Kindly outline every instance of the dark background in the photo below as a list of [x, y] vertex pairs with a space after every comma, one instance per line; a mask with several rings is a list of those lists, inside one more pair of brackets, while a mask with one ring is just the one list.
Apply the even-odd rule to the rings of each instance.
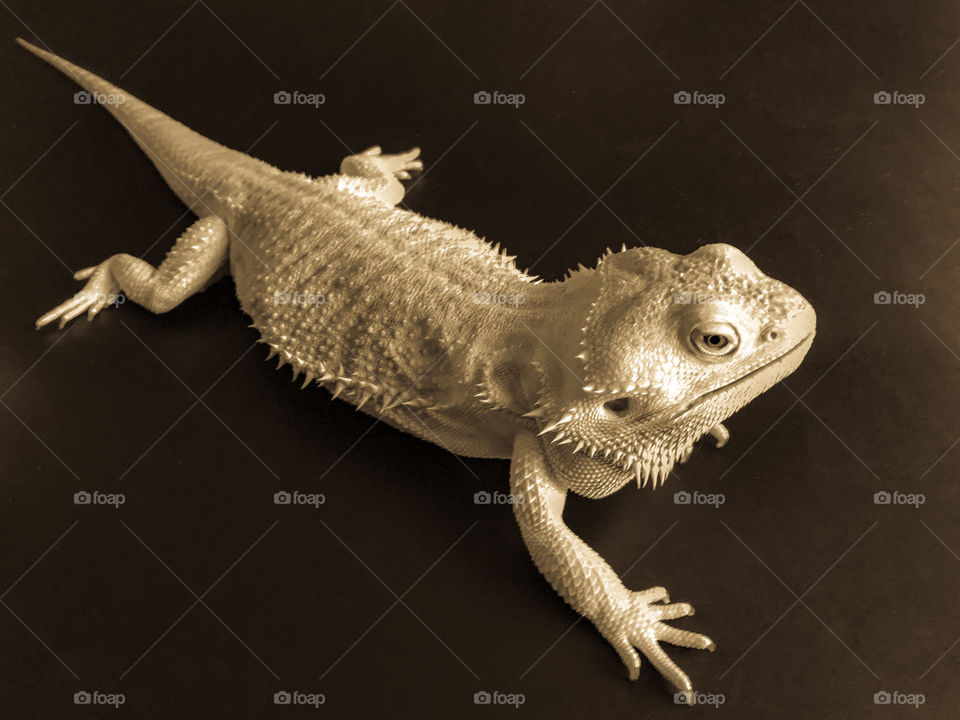
[[[948, 2], [597, 3], [293, 2], [40, 3], [0, 2], [2, 315], [0, 551], [0, 706], [5, 717], [119, 716], [138, 717], [671, 717], [690, 712], [717, 718], [957, 717], [960, 571], [957, 277], [960, 260], [960, 7]], [[282, 168], [325, 175], [344, 155], [378, 142], [391, 152], [420, 144], [428, 171], [405, 198], [410, 209], [459, 224], [508, 247], [522, 266], [551, 279], [613, 247], [646, 243], [684, 254], [707, 242], [728, 242], [748, 252], [762, 270], [800, 290], [818, 310], [818, 337], [800, 370], [731, 419], [732, 442], [719, 452], [708, 439], [660, 492], [626, 490], [602, 502], [570, 498], [566, 519], [636, 590], [660, 583], [699, 612], [675, 624], [713, 636], [716, 654], [667, 647], [701, 692], [724, 694], [723, 707], [681, 708], [647, 661], [632, 684], [614, 651], [552, 592], [529, 560], [508, 507], [474, 504], [474, 492], [507, 488], [508, 462], [467, 460], [383, 426], [320, 390], [303, 391], [267, 364], [227, 279], [163, 317], [128, 304], [64, 331], [32, 329], [35, 318], [80, 288], [68, 273], [124, 251], [157, 263], [191, 219], [117, 123], [99, 108], [73, 104], [74, 85], [11, 42], [18, 34], [91, 69], [198, 131]], [[81, 689], [126, 695], [120, 712], [72, 704]], [[325, 693], [321, 709], [273, 706], [279, 690]], [[324, 492], [321, 509], [273, 505], [274, 491]], [[124, 493], [121, 509], [74, 505], [77, 490]], [[880, 691], [924, 694], [921, 710], [874, 705]], [[321, 108], [273, 104], [279, 90], [325, 93]], [[481, 690], [524, 694], [522, 708], [474, 706]], [[479, 90], [525, 94], [522, 108], [473, 104]], [[725, 94], [721, 108], [673, 104], [679, 90]], [[879, 90], [925, 94], [920, 108], [873, 104]], [[679, 490], [724, 494], [721, 508], [674, 504]], [[879, 490], [924, 494], [922, 507], [874, 504]], [[923, 293], [923, 306], [874, 304], [877, 291]]]

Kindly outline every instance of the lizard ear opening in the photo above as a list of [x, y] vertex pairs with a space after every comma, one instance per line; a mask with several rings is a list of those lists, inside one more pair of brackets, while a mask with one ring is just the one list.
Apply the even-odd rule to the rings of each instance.
[[629, 397], [621, 397], [607, 401], [602, 405], [609, 415], [619, 418], [625, 416], [629, 411], [631, 403]]

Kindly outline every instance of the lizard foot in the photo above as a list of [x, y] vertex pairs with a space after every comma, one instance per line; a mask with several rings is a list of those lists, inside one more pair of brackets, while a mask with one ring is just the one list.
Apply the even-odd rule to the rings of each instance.
[[67, 323], [85, 312], [88, 314], [88, 320], [92, 320], [96, 314], [109, 305], [119, 305], [124, 301], [119, 285], [113, 277], [108, 266], [109, 260], [98, 265], [86, 268], [74, 274], [74, 280], [88, 280], [81, 291], [39, 318], [35, 323], [38, 329], [58, 319], [61, 330]]
[[714, 437], [716, 441], [716, 447], [721, 448], [729, 442], [730, 435], [729, 431], [721, 422], [713, 427], [708, 431], [710, 435]]
[[423, 169], [423, 162], [419, 160], [420, 148], [414, 147], [404, 153], [383, 155], [380, 146], [372, 146], [359, 154], [375, 161], [379, 166], [397, 178], [405, 180], [411, 178], [410, 171], [419, 171]]
[[707, 636], [665, 625], [662, 621], [693, 615], [695, 609], [687, 603], [670, 603], [668, 593], [662, 586], [640, 591], [629, 591], [621, 603], [612, 603], [597, 624], [602, 634], [613, 646], [626, 666], [631, 680], [638, 679], [641, 661], [637, 649], [641, 652], [679, 693], [683, 693], [688, 704], [693, 704], [694, 694], [690, 679], [669, 657], [658, 644], [662, 641], [677, 646], [714, 651], [715, 643]]

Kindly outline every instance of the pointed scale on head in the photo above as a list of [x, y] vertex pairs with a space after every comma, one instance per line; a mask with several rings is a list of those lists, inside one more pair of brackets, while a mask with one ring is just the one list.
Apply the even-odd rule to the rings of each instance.
[[592, 497], [606, 496], [632, 479], [656, 487], [702, 435], [797, 368], [813, 341], [816, 315], [810, 304], [792, 288], [761, 273], [748, 257], [732, 246], [712, 243], [684, 256], [653, 248], [636, 248], [605, 256], [586, 281], [595, 285], [595, 297], [580, 331], [558, 336], [555, 358], [563, 358], [563, 370], [544, 357], [537, 416], [552, 467], [575, 492]]

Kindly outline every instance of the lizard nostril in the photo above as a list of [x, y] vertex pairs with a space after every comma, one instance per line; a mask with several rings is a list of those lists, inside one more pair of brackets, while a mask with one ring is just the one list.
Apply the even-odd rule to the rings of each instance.
[[610, 412], [618, 416], [621, 416], [625, 414], [629, 408], [630, 400], [627, 396], [604, 402], [604, 408]]

